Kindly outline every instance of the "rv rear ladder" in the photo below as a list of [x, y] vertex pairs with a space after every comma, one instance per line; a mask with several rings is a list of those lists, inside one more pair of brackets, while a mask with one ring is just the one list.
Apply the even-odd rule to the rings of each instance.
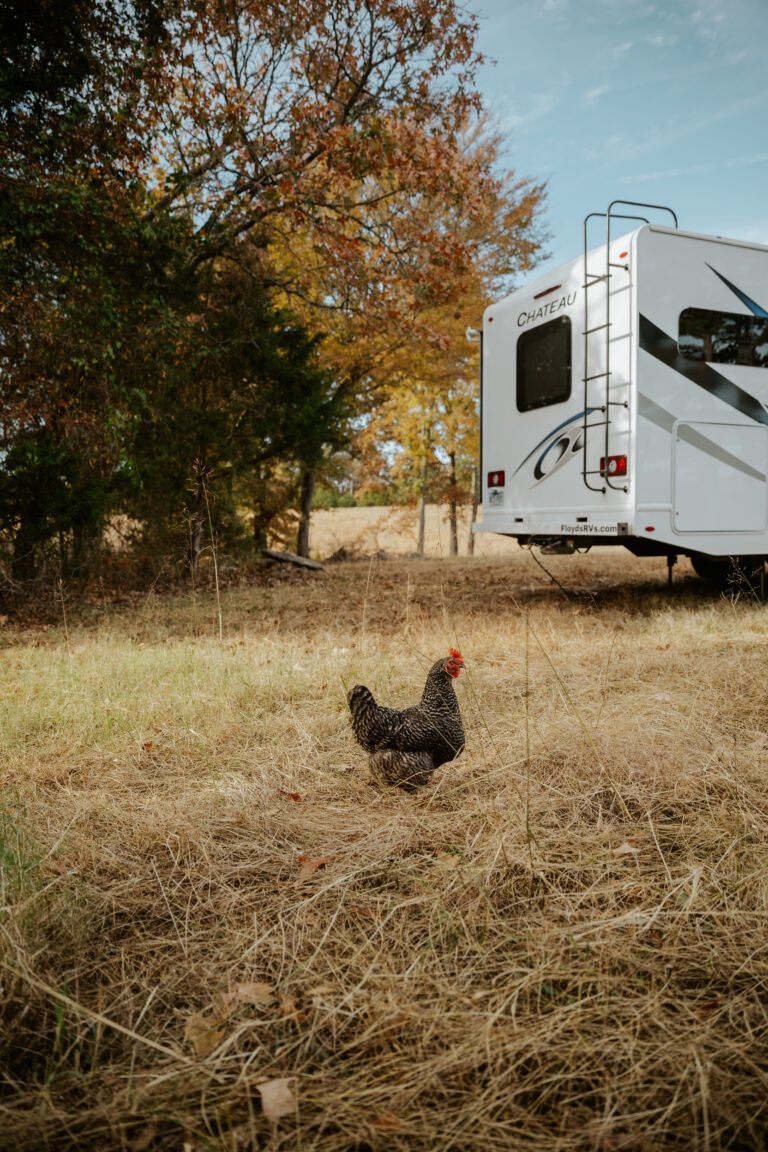
[[[582, 477], [587, 489], [605, 494], [610, 489], [627, 492], [628, 483], [614, 484], [607, 472], [610, 449], [611, 407], [629, 408], [628, 400], [615, 400], [611, 398], [610, 330], [612, 325], [611, 316], [611, 279], [615, 274], [610, 269], [629, 271], [629, 264], [615, 262], [610, 260], [611, 222], [616, 219], [650, 222], [645, 216], [619, 214], [612, 211], [616, 205], [658, 210], [670, 213], [677, 228], [678, 224], [676, 214], [667, 207], [643, 203], [614, 200], [609, 206], [606, 213], [588, 213], [583, 225], [584, 313], [584, 374], [582, 378], [584, 393], [582, 437]], [[600, 273], [591, 272], [587, 270], [588, 247], [588, 221], [596, 216], [606, 220], [605, 257], [605, 271]], [[597, 469], [588, 467], [588, 428], [604, 427], [603, 459], [605, 468]], [[604, 322], [589, 327], [589, 289], [605, 284]], [[606, 336], [603, 348], [605, 369], [589, 373], [590, 335], [605, 330]], [[589, 383], [599, 379], [605, 380], [604, 395], [596, 405], [589, 406]], [[588, 414], [597, 410], [605, 414], [605, 420], [591, 423]], [[600, 486], [592, 485], [587, 477], [599, 475], [604, 483]]]

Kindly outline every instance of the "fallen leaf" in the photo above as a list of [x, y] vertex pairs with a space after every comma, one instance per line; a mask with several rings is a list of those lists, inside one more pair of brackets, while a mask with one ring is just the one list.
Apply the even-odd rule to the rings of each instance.
[[146, 1152], [154, 1140], [158, 1132], [158, 1127], [154, 1124], [150, 1124], [143, 1129], [129, 1145], [131, 1152]]
[[142, 744], [142, 747], [145, 752], [150, 752], [154, 744], [150, 741]]
[[307, 1018], [306, 1014], [297, 1008], [294, 999], [284, 994], [280, 994], [280, 1006], [285, 1016], [295, 1019], [296, 1023], [302, 1023], [306, 1022]]
[[619, 857], [627, 855], [637, 855], [640, 851], [629, 842], [626, 842], [611, 850], [611, 855], [615, 857]]
[[294, 1113], [298, 1107], [292, 1087], [296, 1077], [288, 1077], [265, 1082], [257, 1085], [260, 1094], [263, 1113], [269, 1119], [276, 1122], [282, 1117]]
[[275, 989], [270, 985], [263, 982], [248, 982], [239, 984], [230, 990], [220, 995], [218, 1002], [220, 1018], [224, 1018], [238, 1007], [245, 1004], [260, 1006], [268, 1003], [275, 999]]
[[298, 792], [292, 792], [281, 789], [278, 789], [278, 794], [292, 800], [297, 803], [301, 802], [303, 798]]
[[381, 1034], [398, 1032], [403, 1025], [408, 1021], [408, 1014], [400, 1009], [396, 1009], [393, 1013], [383, 1019], [381, 1026]]
[[451, 870], [457, 868], [461, 862], [458, 856], [452, 853], [445, 852], [438, 855], [435, 859], [435, 863], [443, 870]]
[[401, 1127], [400, 1115], [393, 1111], [383, 1113], [374, 1119], [373, 1126], [382, 1129], [394, 1131], [399, 1131]]
[[323, 857], [313, 858], [301, 853], [298, 858], [300, 866], [299, 876], [299, 880], [303, 880], [308, 878], [319, 868], [327, 864], [329, 858]]
[[375, 913], [368, 909], [355, 905], [351, 904], [347, 906], [348, 910], [364, 918], [374, 918]]
[[224, 1029], [220, 1027], [220, 1017], [207, 1017], [201, 1014], [195, 1014], [188, 1019], [185, 1031], [185, 1040], [191, 1042], [197, 1056], [204, 1058], [209, 1055], [217, 1048], [224, 1036]]

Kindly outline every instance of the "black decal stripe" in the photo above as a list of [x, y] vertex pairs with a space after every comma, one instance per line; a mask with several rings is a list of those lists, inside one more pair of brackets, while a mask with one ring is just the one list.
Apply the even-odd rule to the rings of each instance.
[[703, 361], [696, 361], [683, 357], [678, 350], [677, 343], [642, 314], [640, 320], [640, 347], [671, 368], [714, 396], [756, 422], [768, 425], [768, 414], [760, 402]]
[[[677, 434], [680, 438], [711, 457], [752, 478], [762, 482], [766, 482], [766, 475], [732, 454], [710, 439], [688, 425], [678, 423]], [[638, 413], [670, 434], [678, 420], [675, 416], [643, 394], [638, 393]]]

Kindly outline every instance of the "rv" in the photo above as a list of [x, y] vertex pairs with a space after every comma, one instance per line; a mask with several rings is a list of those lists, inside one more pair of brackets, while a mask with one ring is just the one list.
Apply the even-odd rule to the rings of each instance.
[[[670, 570], [678, 555], [688, 555], [699, 576], [725, 579], [734, 568], [762, 572], [768, 549], [768, 246], [683, 231], [670, 208], [614, 201], [605, 213], [591, 213], [584, 222], [583, 255], [516, 291], [484, 312], [481, 340], [481, 444], [482, 518], [474, 532], [503, 534], [552, 552], [572, 552], [598, 544], [622, 545], [638, 556], [666, 556]], [[589, 233], [598, 227], [602, 244], [588, 249]]]

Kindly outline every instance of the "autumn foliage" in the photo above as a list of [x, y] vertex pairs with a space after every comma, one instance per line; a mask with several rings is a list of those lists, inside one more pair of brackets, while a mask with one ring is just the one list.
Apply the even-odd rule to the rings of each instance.
[[475, 84], [477, 20], [452, 0], [309, 0], [301, 4], [176, 0], [91, 5], [53, 0], [46, 6], [5, 6], [0, 65], [0, 143], [8, 160], [0, 181], [0, 281], [4, 302], [0, 317], [0, 452], [0, 530], [12, 583], [98, 571], [106, 524], [122, 513], [130, 527], [123, 544], [150, 556], [196, 560], [206, 518], [220, 539], [234, 545], [250, 512], [257, 543], [296, 493], [300, 476], [320, 472], [341, 448], [366, 456], [362, 427], [380, 427], [414, 387], [466, 389], [461, 324], [537, 255], [542, 188], [503, 174], [500, 139], [486, 123]]

